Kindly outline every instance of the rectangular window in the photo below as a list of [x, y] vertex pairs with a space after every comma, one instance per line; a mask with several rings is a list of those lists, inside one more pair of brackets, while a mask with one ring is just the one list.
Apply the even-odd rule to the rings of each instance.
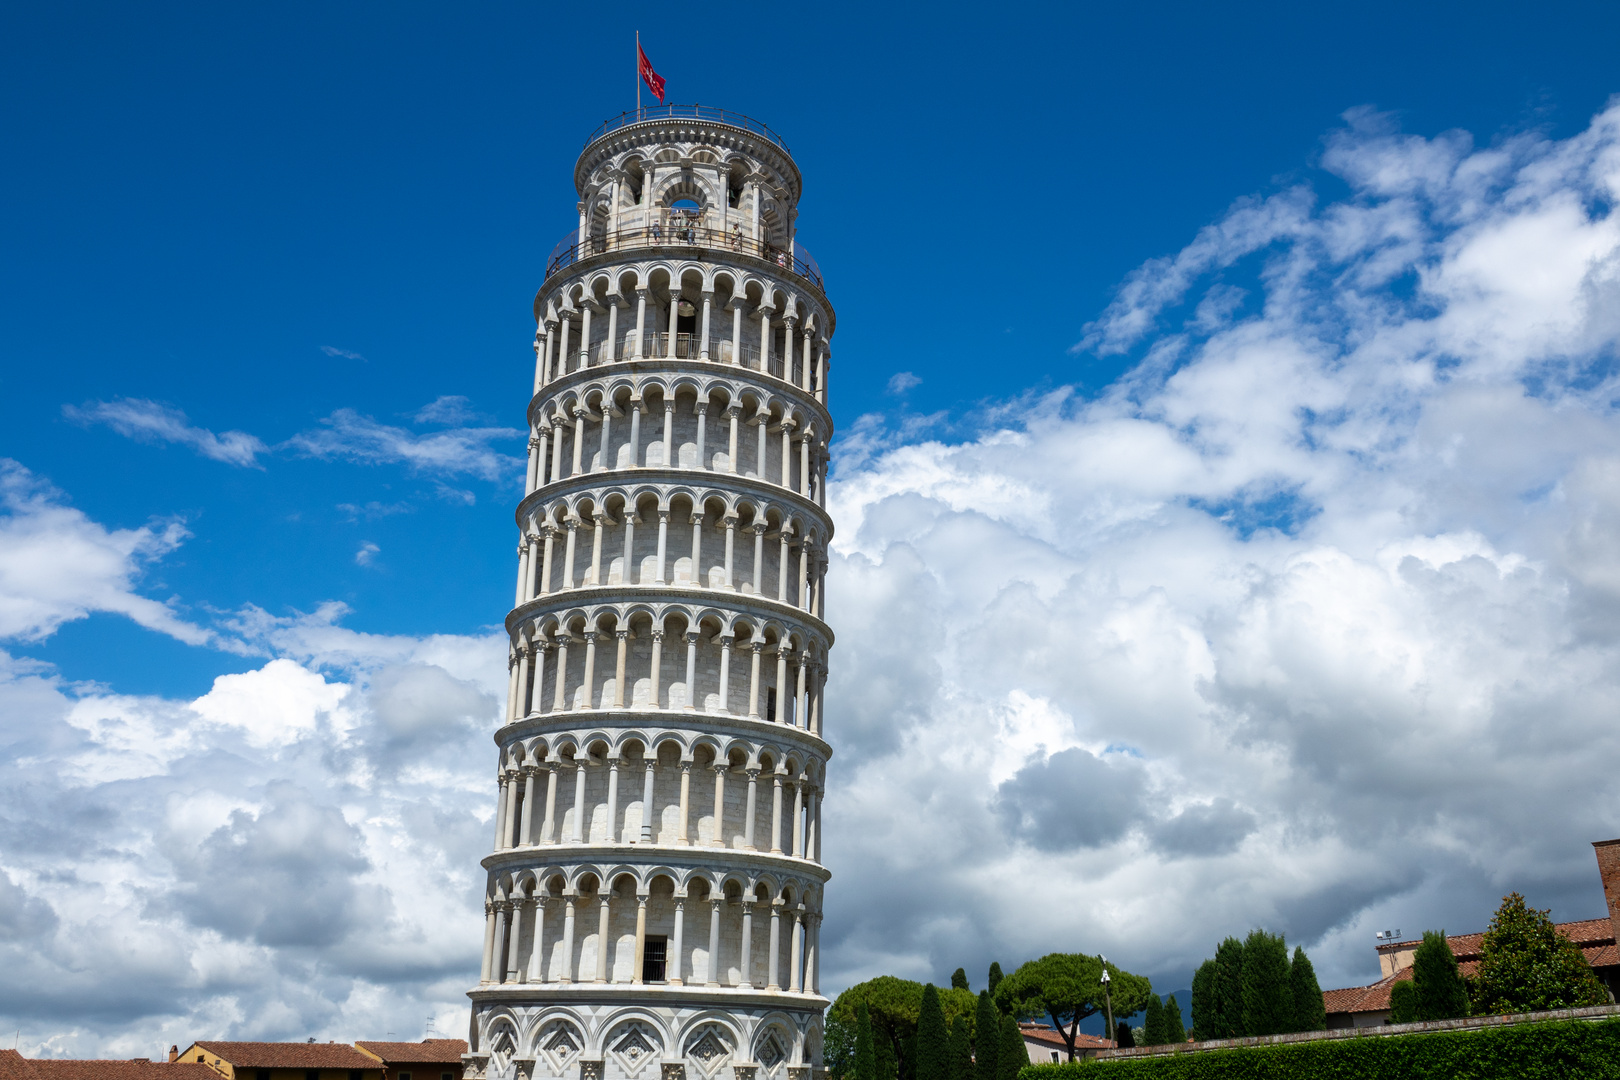
[[256, 1080], [271, 1080], [271, 1071], [267, 1069], [256, 1070]]
[[398, 1074], [398, 1080], [412, 1080], [412, 1073], [407, 1071], [403, 1071]]
[[1051, 1061], [1056, 1064], [1059, 1060], [1059, 1056], [1058, 1052], [1054, 1051], [1051, 1054]]
[[650, 983], [666, 981], [666, 945], [667, 939], [663, 936], [647, 936], [645, 945], [642, 981]]

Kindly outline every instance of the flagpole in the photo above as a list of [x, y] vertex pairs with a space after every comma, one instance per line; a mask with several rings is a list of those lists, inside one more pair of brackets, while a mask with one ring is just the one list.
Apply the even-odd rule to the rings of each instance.
[[640, 69], [639, 29], [636, 32], [636, 55], [635, 59], [636, 73], [636, 114], [638, 121], [641, 107], [640, 102], [640, 88], [641, 82]]

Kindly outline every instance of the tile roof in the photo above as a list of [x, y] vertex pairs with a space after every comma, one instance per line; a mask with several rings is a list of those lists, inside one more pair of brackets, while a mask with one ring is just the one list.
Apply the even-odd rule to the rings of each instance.
[[[1067, 1044], [1062, 1035], [1049, 1026], [1040, 1024], [1022, 1024], [1018, 1026], [1023, 1037], [1057, 1048], [1067, 1050]], [[1113, 1048], [1114, 1044], [1112, 1040], [1083, 1033], [1076, 1034], [1075, 1045], [1076, 1050], [1087, 1049], [1106, 1049]]]
[[[1387, 1011], [1390, 1007], [1390, 991], [1394, 983], [1411, 978], [1411, 967], [1405, 967], [1371, 985], [1324, 991], [1324, 1000], [1327, 1014]], [[1590, 966], [1596, 968], [1620, 964], [1620, 948], [1616, 945], [1611, 922], [1608, 917], [1555, 924], [1555, 928], [1580, 946]], [[1470, 977], [1477, 970], [1481, 956], [1483, 933], [1447, 935], [1447, 942], [1458, 962], [1461, 973]], [[1421, 945], [1421, 938], [1378, 946], [1379, 953], [1405, 951]]]
[[350, 1045], [336, 1043], [244, 1042], [200, 1041], [193, 1045], [239, 1068], [379, 1069], [379, 1062]]
[[389, 1064], [461, 1064], [462, 1055], [467, 1052], [467, 1042], [461, 1039], [425, 1039], [420, 1042], [356, 1041], [355, 1045]]
[[128, 1060], [27, 1059], [15, 1051], [0, 1051], [0, 1080], [132, 1080], [218, 1080], [218, 1074], [206, 1066], [193, 1063], [178, 1066], [163, 1062]]

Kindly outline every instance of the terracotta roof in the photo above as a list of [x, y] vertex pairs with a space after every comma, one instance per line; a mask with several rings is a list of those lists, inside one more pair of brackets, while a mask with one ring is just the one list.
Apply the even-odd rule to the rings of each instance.
[[[1067, 1050], [1067, 1044], [1062, 1035], [1047, 1025], [1020, 1023], [1019, 1028], [1023, 1037], [1057, 1048]], [[1110, 1049], [1114, 1047], [1114, 1041], [1080, 1032], [1076, 1034], [1075, 1049]]]
[[169, 1080], [218, 1080], [218, 1074], [206, 1066], [193, 1063], [177, 1067], [166, 1062], [117, 1060], [26, 1059], [14, 1051], [0, 1051], [0, 1080], [140, 1080], [163, 1077]]
[[[1582, 946], [1613, 945], [1615, 941], [1611, 920], [1606, 918], [1580, 920], [1555, 924], [1555, 929]], [[1447, 942], [1453, 953], [1460, 960], [1479, 957], [1482, 946], [1483, 932], [1454, 935], [1448, 935]], [[1421, 939], [1411, 939], [1406, 941], [1385, 944], [1377, 947], [1379, 953], [1407, 951], [1421, 945]]]
[[419, 1042], [356, 1041], [355, 1045], [389, 1064], [461, 1064], [462, 1055], [467, 1052], [467, 1042], [461, 1039], [426, 1039]]
[[330, 1043], [198, 1041], [194, 1046], [234, 1066], [247, 1068], [366, 1069], [376, 1070], [380, 1065], [377, 1061], [348, 1044]]

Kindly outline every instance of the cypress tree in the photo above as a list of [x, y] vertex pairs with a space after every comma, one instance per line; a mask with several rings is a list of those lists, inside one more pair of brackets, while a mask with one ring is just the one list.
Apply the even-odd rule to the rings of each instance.
[[917, 1064], [917, 1033], [915, 1029], [902, 1039], [898, 1067], [898, 1080], [917, 1080], [916, 1074]]
[[930, 982], [924, 988], [919, 1014], [916, 1038], [914, 1080], [950, 1080], [949, 1063], [948, 1032], [937, 988]]
[[1031, 1063], [1016, 1019], [1010, 1016], [1002, 1016], [1000, 1024], [1001, 1037], [997, 1062], [998, 1080], [1018, 1080], [1020, 1070]]
[[1208, 1038], [1235, 1038], [1250, 1034], [1243, 1026], [1242, 993], [1243, 943], [1234, 937], [1227, 937], [1218, 948], [1215, 959], [1216, 975], [1213, 991], [1213, 1027]]
[[968, 979], [964, 968], [959, 967], [951, 976], [951, 985], [953, 989], [969, 989]]
[[999, 1016], [991, 998], [990, 991], [979, 992], [976, 1015], [974, 1057], [975, 1061], [974, 1080], [997, 1080], [997, 1059], [999, 1047]]
[[992, 962], [989, 969], [987, 981], [989, 992], [993, 995], [997, 987], [1004, 977], [999, 962]]
[[1284, 1033], [1291, 1028], [1294, 1020], [1294, 1004], [1290, 981], [1288, 955], [1283, 937], [1254, 929], [1243, 944], [1242, 1013], [1245, 1035], [1254, 1036]]
[[1124, 1020], [1116, 1021], [1116, 1028], [1114, 1037], [1116, 1048], [1131, 1048], [1135, 1046], [1134, 1037], [1128, 1023]]
[[948, 1072], [949, 1080], [974, 1080], [973, 1071], [971, 1038], [969, 1022], [965, 1015], [958, 1015], [951, 1024], [948, 1041]]
[[877, 1080], [898, 1080], [900, 1073], [900, 1063], [892, 1034], [886, 1025], [875, 1023], [873, 1032], [876, 1064], [875, 1075]]
[[1443, 932], [1426, 931], [1413, 959], [1413, 981], [1417, 996], [1417, 1019], [1422, 1020], [1445, 1020], [1468, 1016], [1468, 995], [1455, 958]]
[[[1293, 1018], [1292, 1031], [1305, 1032], [1324, 1030], [1326, 1026], [1325, 1002], [1311, 962], [1301, 946], [1296, 948], [1290, 967], [1289, 977], [1293, 1006]], [[1466, 1008], [1466, 993], [1462, 1002]], [[1455, 960], [1452, 965], [1455, 971]]]
[[1409, 979], [1396, 982], [1391, 988], [1390, 1001], [1391, 1008], [1389, 1022], [1393, 1024], [1411, 1023], [1417, 1021], [1417, 991], [1415, 986]]
[[1166, 1044], [1180, 1044], [1186, 1042], [1187, 1036], [1179, 1003], [1174, 994], [1166, 997], [1163, 1013], [1163, 1026]]
[[863, 1000], [857, 1007], [857, 1018], [855, 1048], [855, 1080], [878, 1080], [872, 1022], [867, 1004]]
[[1193, 1039], [1201, 1041], [1215, 1037], [1209, 1033], [1215, 1029], [1214, 992], [1217, 975], [1215, 960], [1207, 960], [1198, 967], [1193, 979], [1191, 990], [1191, 1008], [1193, 1024]]
[[1149, 993], [1146, 1005], [1142, 1044], [1146, 1046], [1157, 1046], [1165, 1044], [1165, 1037], [1162, 1003], [1156, 993]]

